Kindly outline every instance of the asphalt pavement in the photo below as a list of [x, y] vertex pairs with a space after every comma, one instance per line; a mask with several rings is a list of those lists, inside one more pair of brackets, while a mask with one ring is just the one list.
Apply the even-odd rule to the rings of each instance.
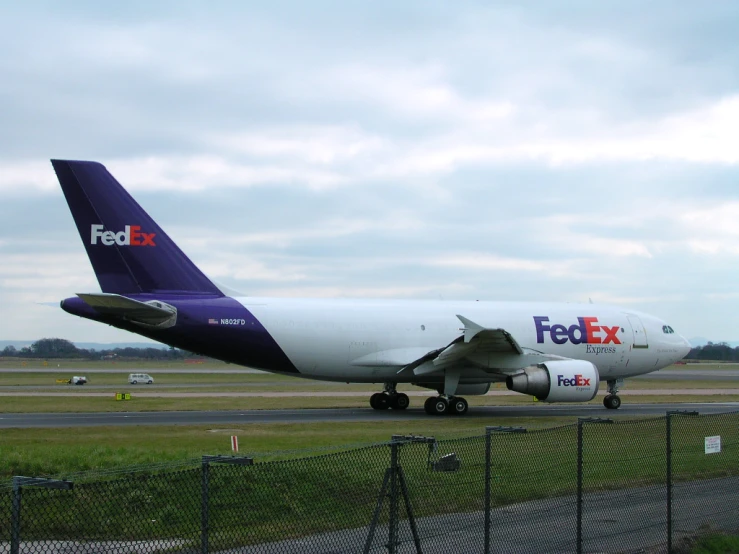
[[[0, 413], [0, 428], [65, 428], [103, 426], [148, 425], [234, 425], [284, 423], [355, 422], [399, 421], [425, 419], [437, 416], [428, 416], [422, 408], [412, 408], [402, 411], [377, 411], [370, 408], [333, 408], [327, 409], [247, 410], [235, 411], [178, 411], [142, 412], [68, 413]], [[592, 417], [661, 416], [668, 411], [682, 410], [710, 414], [739, 411], [739, 402], [715, 403], [624, 404], [615, 412], [598, 405], [557, 405], [539, 404], [531, 406], [499, 406], [471, 407], [468, 413], [460, 417], [487, 420], [485, 423], [493, 423], [495, 418], [526, 417], [542, 418], [562, 416]]]

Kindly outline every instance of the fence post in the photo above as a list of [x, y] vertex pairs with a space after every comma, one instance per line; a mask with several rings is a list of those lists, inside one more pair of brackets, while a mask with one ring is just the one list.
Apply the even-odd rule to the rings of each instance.
[[11, 537], [10, 554], [19, 554], [20, 548], [21, 508], [22, 486], [37, 486], [43, 488], [70, 490], [74, 487], [73, 483], [69, 481], [41, 478], [36, 478], [17, 476], [13, 476], [13, 482], [12, 512], [11, 517]]
[[667, 504], [666, 508], [667, 526], [667, 553], [672, 554], [672, 463], [671, 424], [672, 414], [669, 410], [666, 414], [666, 484]]
[[580, 417], [578, 420], [577, 445], [577, 514], [576, 537], [576, 544], [577, 554], [582, 554], [582, 496], [583, 474], [583, 421]]
[[253, 458], [238, 456], [204, 455], [202, 459], [201, 501], [201, 554], [208, 554], [209, 550], [209, 485], [210, 463], [218, 463], [234, 465], [253, 465]]
[[491, 496], [491, 488], [490, 484], [491, 478], [492, 450], [492, 433], [525, 433], [527, 428], [521, 427], [517, 427], [487, 426], [486, 431], [485, 473], [485, 497], [484, 501], [485, 505], [484, 523], [485, 527], [484, 532], [484, 554], [490, 554], [491, 542], [490, 532], [491, 520], [491, 507], [492, 503]]
[[209, 463], [203, 456], [202, 465], [201, 500], [201, 554], [208, 554], [209, 542]]
[[389, 524], [389, 541], [388, 550], [389, 554], [395, 554], [397, 545], [398, 521], [397, 475], [398, 471], [398, 451], [400, 443], [392, 440], [390, 445], [391, 449], [390, 497]]
[[490, 545], [491, 493], [490, 481], [491, 477], [491, 446], [492, 440], [491, 431], [492, 427], [486, 427], [486, 440], [485, 463], [485, 497], [484, 501], [485, 505], [484, 524], [484, 554], [490, 554]]
[[577, 544], [577, 554], [582, 554], [583, 549], [582, 526], [583, 483], [583, 429], [584, 423], [613, 423], [613, 419], [601, 418], [578, 418], [577, 449], [577, 534], [576, 538]]
[[667, 553], [672, 554], [672, 537], [673, 533], [672, 528], [672, 490], [673, 486], [672, 473], [672, 429], [672, 416], [680, 414], [687, 415], [698, 415], [698, 412], [682, 411], [679, 410], [675, 411], [666, 411], [666, 499], [667, 504], [666, 508], [667, 528]]
[[21, 478], [17, 477], [13, 477], [12, 515], [11, 516], [11, 537], [10, 554], [19, 554], [20, 540], [21, 506], [22, 489], [21, 486]]

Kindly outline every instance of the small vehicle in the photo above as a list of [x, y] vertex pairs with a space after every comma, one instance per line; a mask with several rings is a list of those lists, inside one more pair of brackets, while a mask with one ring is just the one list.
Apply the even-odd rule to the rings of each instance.
[[141, 373], [133, 373], [129, 375], [128, 380], [129, 384], [135, 385], [140, 383], [145, 384], [153, 384], [153, 378], [149, 374]]
[[84, 376], [73, 376], [71, 380], [69, 382], [74, 385], [83, 385], [87, 383], [87, 378]]

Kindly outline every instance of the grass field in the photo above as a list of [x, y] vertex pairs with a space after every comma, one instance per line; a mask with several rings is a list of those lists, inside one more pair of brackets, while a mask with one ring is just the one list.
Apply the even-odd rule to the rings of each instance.
[[[213, 514], [221, 520], [220, 535], [213, 535], [213, 547], [226, 548], [368, 524], [389, 456], [388, 446], [355, 450], [360, 447], [387, 442], [393, 434], [432, 436], [444, 441], [437, 456], [453, 450], [463, 459], [462, 472], [449, 474], [428, 471], [426, 445], [408, 446], [403, 458], [418, 516], [481, 510], [482, 444], [486, 425], [521, 426], [532, 432], [498, 438], [493, 487], [496, 504], [573, 493], [575, 488], [576, 416], [551, 418], [428, 418], [400, 421], [228, 425], [87, 427], [76, 429], [0, 429], [0, 489], [13, 475], [71, 477], [81, 485], [79, 494], [49, 496], [60, 503], [45, 511], [44, 497], [39, 495], [40, 517], [30, 518], [23, 531], [30, 538], [89, 536], [123, 539], [193, 536], [191, 524], [200, 518], [200, 476], [197, 461], [204, 454], [231, 454], [230, 435], [239, 436], [240, 454], [253, 456], [257, 462], [280, 461], [274, 464], [259, 464], [238, 479], [214, 472], [214, 489], [231, 498], [214, 499]], [[0, 392], [18, 392], [17, 396], [0, 397], [0, 413], [201, 410], [224, 410], [338, 407], [367, 407], [367, 397], [377, 386], [324, 383], [260, 373], [218, 373], [236, 368], [222, 363], [193, 364], [74, 362], [59, 363], [60, 367], [26, 364], [39, 373], [9, 373], [19, 365], [0, 361]], [[586, 437], [586, 490], [639, 486], [664, 482], [664, 418], [630, 420], [608, 412], [618, 423], [611, 425], [589, 425]], [[736, 475], [737, 419], [681, 418], [674, 430], [676, 479]], [[738, 400], [732, 396], [629, 396], [628, 390], [693, 389], [701, 382], [713, 388], [736, 388], [732, 381], [659, 381], [631, 380], [622, 394], [623, 402], [696, 401], [704, 402]], [[194, 392], [209, 394], [221, 391], [259, 392], [282, 391], [317, 393], [307, 397], [143, 397], [153, 391], [175, 394]], [[468, 397], [470, 405], [531, 405], [530, 396]], [[168, 464], [189, 462], [188, 469], [149, 478], [133, 473], [134, 467]], [[722, 435], [724, 450], [720, 457], [704, 455], [703, 436]], [[127, 372], [150, 372], [157, 382], [152, 386], [128, 386]], [[74, 474], [117, 470], [117, 479], [102, 483]], [[56, 380], [87, 373], [90, 386], [56, 385]], [[367, 394], [354, 397], [321, 397], [324, 391], [355, 391]], [[30, 396], [34, 391], [75, 393], [68, 397]], [[132, 401], [114, 401], [114, 391], [132, 391]], [[243, 510], [243, 497], [259, 504], [259, 510]], [[412, 405], [419, 406], [424, 398], [412, 397]], [[234, 538], [247, 528], [249, 537]], [[726, 366], [705, 365], [700, 368], [720, 369]], [[24, 502], [31, 502], [31, 493], [24, 492]], [[400, 390], [419, 390], [402, 385]]]
[[[198, 364], [158, 362], [60, 361], [58, 369], [42, 361], [28, 362], [24, 367], [19, 360], [0, 360], [0, 392], [16, 392], [20, 395], [0, 397], [0, 413], [59, 412], [108, 412], [269, 409], [288, 408], [298, 409], [366, 407], [369, 394], [378, 390], [378, 386], [319, 382], [264, 373], [218, 373], [241, 368], [219, 362]], [[576, 422], [576, 417], [545, 419], [541, 418], [494, 420], [455, 418], [430, 418], [409, 422], [246, 425], [242, 427], [165, 426], [109, 427], [86, 428], [82, 430], [48, 429], [0, 430], [0, 479], [16, 474], [47, 475], [194, 458], [204, 455], [230, 452], [229, 436], [234, 433], [240, 437], [242, 450], [270, 458], [284, 450], [307, 453], [329, 446], [343, 446], [387, 441], [393, 433], [431, 435], [444, 438], [482, 434], [486, 425], [521, 425], [533, 428]], [[666, 381], [630, 380], [622, 393], [624, 403], [634, 402], [697, 401], [702, 402], [739, 400], [733, 396], [629, 396], [628, 391], [666, 388]], [[306, 397], [224, 397], [210, 396], [149, 398], [140, 395], [156, 391], [169, 394], [235, 392], [284, 392], [317, 393]], [[523, 395], [468, 397], [471, 406], [494, 405], [530, 405], [533, 398]], [[706, 381], [669, 382], [669, 388], [699, 388], [699, 384], [719, 388], [734, 388], [734, 382]], [[156, 385], [127, 385], [127, 373], [140, 371], [153, 374]], [[56, 384], [56, 380], [86, 373], [90, 369], [103, 371], [87, 374], [91, 385], [79, 386]], [[321, 396], [323, 391], [362, 392], [368, 396], [338, 397]], [[29, 393], [50, 391], [76, 394], [70, 397], [30, 396]], [[132, 401], [114, 401], [114, 392], [132, 392]], [[722, 364], [700, 364], [701, 369], [735, 368]], [[411, 397], [412, 406], [420, 406], [424, 397]], [[41, 371], [12, 373], [5, 370], [15, 368]], [[420, 389], [401, 385], [398, 389], [408, 391]], [[670, 369], [697, 368], [692, 366], [674, 366]], [[591, 402], [601, 404], [601, 395]], [[157, 373], [159, 369], [176, 373]]]
[[[299, 459], [294, 451], [287, 461], [244, 468], [225, 466], [213, 470], [211, 514], [220, 522], [214, 526], [213, 546], [223, 549], [366, 525], [370, 520], [384, 472], [390, 462], [388, 446], [358, 449], [356, 444], [342, 453]], [[195, 462], [190, 468], [147, 476], [131, 474], [85, 484], [85, 480], [75, 478], [75, 494], [47, 494], [28, 490], [23, 499], [35, 509], [23, 531], [30, 540], [52, 537], [82, 536], [106, 540], [158, 539], [164, 537], [181, 537], [196, 546], [200, 509], [200, 472]], [[470, 421], [437, 418], [408, 429], [410, 423], [363, 425], [367, 437], [383, 441], [393, 432], [467, 436], [443, 442], [433, 455], [424, 444], [403, 445], [400, 457], [417, 517], [478, 511], [483, 507], [484, 441], [479, 429], [466, 427]], [[493, 505], [574, 494], [577, 482], [577, 429], [573, 425], [523, 434], [501, 434], [494, 437], [491, 483]], [[665, 423], [663, 417], [608, 425], [587, 424], [584, 435], [584, 491], [589, 492], [664, 484], [665, 476]], [[676, 417], [673, 436], [674, 480], [731, 476], [736, 474], [737, 417], [707, 418]], [[160, 429], [148, 436], [141, 454], [153, 455], [157, 464], [178, 453], [192, 454], [209, 441], [212, 448], [219, 449], [228, 435], [240, 429], [222, 429], [212, 438], [213, 430], [200, 427], [172, 433], [170, 429]], [[282, 435], [305, 434], [314, 449], [352, 438], [357, 431], [352, 424], [279, 426]], [[693, 439], [711, 431], [726, 437], [726, 456], [706, 456]], [[428, 456], [436, 457], [454, 451], [463, 462], [458, 472], [430, 472]], [[34, 443], [76, 442], [61, 436], [25, 437], [20, 432], [12, 438]], [[270, 426], [249, 426], [251, 445], [274, 434]], [[97, 440], [104, 441], [107, 432], [113, 432], [122, 446], [135, 429], [119, 435], [118, 429], [97, 429]], [[86, 463], [90, 452], [82, 452], [75, 466]], [[29, 453], [45, 457], [44, 449]], [[266, 458], [255, 452], [258, 463]], [[289, 447], [293, 442], [277, 443]]]

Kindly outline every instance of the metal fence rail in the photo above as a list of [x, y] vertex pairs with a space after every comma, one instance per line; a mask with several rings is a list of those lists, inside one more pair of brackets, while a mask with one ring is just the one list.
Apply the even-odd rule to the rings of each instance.
[[287, 553], [352, 552], [370, 553], [529, 552], [628, 552], [660, 547], [670, 552], [700, 533], [739, 533], [739, 412], [716, 415], [669, 413], [660, 418], [626, 421], [582, 419], [570, 426], [525, 432], [522, 428], [487, 427], [484, 435], [440, 442], [431, 437], [395, 436], [387, 443], [301, 459], [260, 463], [245, 457], [205, 456], [199, 465], [168, 470], [158, 467], [149, 472], [66, 481], [18, 477], [0, 491], [0, 554], [81, 552], [140, 553]]

